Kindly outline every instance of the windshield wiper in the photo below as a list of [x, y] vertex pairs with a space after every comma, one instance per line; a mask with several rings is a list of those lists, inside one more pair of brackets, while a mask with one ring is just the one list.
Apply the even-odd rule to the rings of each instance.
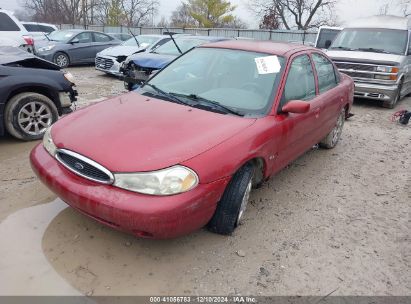
[[338, 46], [336, 47], [332, 47], [329, 49], [338, 49], [342, 50], [353, 51], [354, 49], [347, 47], [342, 46]]
[[371, 48], [358, 48], [359, 51], [371, 52], [382, 53], [390, 54], [391, 53], [387, 51], [382, 49], [373, 48], [369, 47]]
[[189, 95], [184, 94], [174, 93], [169, 93], [175, 96], [178, 96], [188, 98], [195, 101], [201, 102], [206, 104], [211, 105], [218, 108], [226, 113], [232, 114], [243, 117], [245, 115], [231, 108], [221, 104], [215, 101], [204, 98], [199, 96], [195, 94], [187, 94]]
[[186, 102], [185, 102], [176, 96], [172, 93], [168, 93], [160, 89], [156, 86], [149, 83], [146, 83], [142, 86], [148, 86], [155, 90], [155, 91], [161, 95], [166, 97], [180, 104], [185, 105], [191, 106], [192, 105]]

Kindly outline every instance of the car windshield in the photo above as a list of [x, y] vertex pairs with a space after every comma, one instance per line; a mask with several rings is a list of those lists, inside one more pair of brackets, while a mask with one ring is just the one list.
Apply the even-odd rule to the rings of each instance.
[[143, 44], [147, 45], [151, 45], [156, 41], [158, 40], [158, 37], [148, 36], [144, 36], [140, 35], [140, 36], [133, 37], [129, 39], [122, 44], [125, 46], [135, 46], [137, 45], [135, 39], [136, 38], [140, 45], [144, 45]]
[[48, 38], [53, 41], [65, 42], [71, 39], [76, 33], [71, 31], [55, 31], [48, 35]]
[[385, 53], [404, 55], [405, 53], [407, 42], [407, 30], [375, 29], [359, 29], [351, 28], [349, 29], [345, 29], [339, 34], [331, 45], [330, 49], [342, 49], [354, 51], [365, 51]]
[[[194, 47], [205, 43], [210, 41], [208, 41], [204, 39], [195, 39], [179, 38], [175, 38], [175, 40], [177, 44], [182, 52], [183, 53]], [[169, 41], [155, 50], [155, 53], [166, 55], [173, 55], [177, 56], [181, 54], [180, 53], [172, 40]]]
[[226, 49], [206, 48], [197, 48], [182, 56], [157, 74], [137, 91], [144, 95], [160, 95], [160, 98], [176, 102], [185, 103], [206, 110], [244, 116], [258, 116], [265, 115], [271, 107], [284, 64], [284, 58], [276, 56], [253, 52]]

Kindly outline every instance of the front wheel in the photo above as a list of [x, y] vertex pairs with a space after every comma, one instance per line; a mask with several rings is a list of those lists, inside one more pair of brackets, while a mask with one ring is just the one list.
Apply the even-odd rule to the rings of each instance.
[[28, 92], [19, 94], [11, 98], [7, 103], [5, 109], [5, 126], [9, 134], [19, 139], [28, 141], [29, 140], [34, 140], [41, 139], [47, 128], [58, 119], [58, 111], [52, 100], [45, 96], [34, 92]]
[[69, 66], [70, 62], [70, 60], [67, 54], [60, 52], [59, 52], [54, 55], [53, 62], [61, 68], [65, 68]]
[[213, 216], [208, 225], [208, 229], [211, 231], [219, 234], [228, 235], [232, 233], [242, 220], [245, 211], [247, 207], [253, 182], [254, 166], [250, 164], [245, 164], [240, 170], [235, 173], [227, 187], [219, 203]]
[[340, 139], [342, 132], [346, 116], [346, 112], [344, 108], [340, 111], [336, 124], [329, 134], [320, 142], [320, 146], [327, 149], [331, 149], [335, 147]]
[[394, 99], [388, 101], [384, 101], [383, 103], [383, 107], [391, 109], [393, 109], [398, 102], [399, 102], [401, 98], [401, 96], [402, 84], [403, 84], [402, 81], [398, 87], [398, 91]]

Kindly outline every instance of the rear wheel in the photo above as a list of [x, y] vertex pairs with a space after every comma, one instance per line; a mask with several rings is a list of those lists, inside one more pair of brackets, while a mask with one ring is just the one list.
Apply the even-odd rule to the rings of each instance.
[[231, 234], [240, 223], [246, 210], [248, 203], [252, 186], [254, 170], [254, 166], [251, 164], [245, 164], [240, 170], [235, 173], [227, 187], [219, 203], [213, 216], [208, 225], [209, 230], [216, 233], [226, 235]]
[[54, 103], [47, 96], [32, 92], [18, 94], [11, 98], [7, 103], [5, 109], [5, 126], [8, 132], [13, 136], [19, 139], [26, 140], [32, 140], [41, 139], [47, 128], [58, 119], [58, 112]]
[[60, 52], [58, 52], [54, 55], [53, 62], [59, 66], [59, 67], [64, 68], [68, 67], [70, 63], [70, 60], [67, 54]]
[[329, 134], [320, 142], [320, 146], [327, 149], [331, 149], [335, 147], [340, 139], [346, 117], [346, 112], [344, 108], [340, 111], [336, 124]]

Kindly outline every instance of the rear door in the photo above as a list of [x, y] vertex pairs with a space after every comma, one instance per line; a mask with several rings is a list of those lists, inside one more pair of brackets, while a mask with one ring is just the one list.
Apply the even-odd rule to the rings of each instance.
[[[321, 127], [321, 113], [323, 104], [321, 99], [317, 97], [317, 90], [313, 65], [308, 53], [302, 55], [298, 55], [292, 59], [283, 90], [279, 106], [277, 110], [277, 120], [280, 124], [283, 131], [283, 138], [280, 150], [276, 151], [277, 159], [274, 165], [273, 171], [277, 171], [279, 168], [295, 159], [317, 143]], [[311, 104], [309, 112], [300, 114], [288, 113], [284, 113], [280, 110], [291, 100], [300, 100]]]
[[72, 63], [93, 62], [95, 57], [93, 46], [93, 37], [91, 32], [82, 32], [71, 39], [71, 41], [78, 39], [78, 43], [72, 43], [70, 48], [68, 51]]
[[312, 59], [315, 67], [318, 84], [319, 96], [316, 98], [320, 99], [323, 105], [323, 109], [320, 120], [322, 126], [319, 133], [318, 141], [321, 141], [331, 130], [335, 125], [341, 109], [342, 102], [345, 98], [343, 89], [342, 91], [338, 86], [339, 82], [339, 75], [331, 61], [323, 55], [319, 53], [312, 53]]
[[105, 34], [96, 32], [93, 32], [94, 39], [93, 44], [93, 48], [94, 54], [93, 59], [95, 58], [97, 53], [105, 49], [114, 45], [118, 45], [118, 42], [111, 37]]

